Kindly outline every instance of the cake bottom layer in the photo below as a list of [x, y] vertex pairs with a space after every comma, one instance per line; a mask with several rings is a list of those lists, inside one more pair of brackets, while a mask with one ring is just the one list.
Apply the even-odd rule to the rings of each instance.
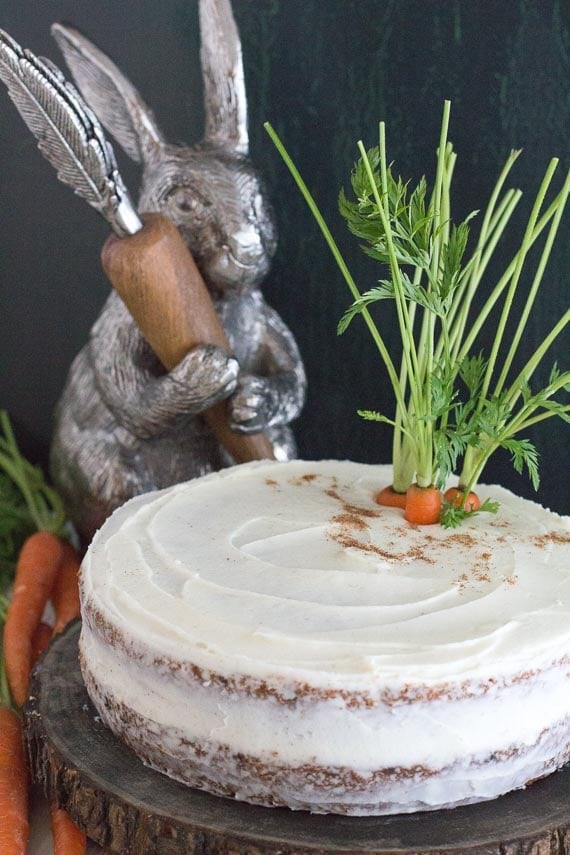
[[191, 740], [176, 728], [157, 724], [111, 696], [104, 690], [82, 662], [82, 668], [87, 690], [105, 725], [133, 750], [144, 764], [181, 782], [214, 794], [260, 805], [356, 816], [395, 814], [454, 807], [492, 799], [553, 773], [570, 760], [569, 719], [562, 720], [543, 731], [534, 745], [512, 745], [483, 757], [474, 755], [454, 764], [431, 770], [422, 766], [387, 768], [360, 772], [347, 766], [339, 767], [305, 763], [299, 766], [283, 766], [273, 757], [258, 757], [234, 751], [228, 746], [213, 740]]

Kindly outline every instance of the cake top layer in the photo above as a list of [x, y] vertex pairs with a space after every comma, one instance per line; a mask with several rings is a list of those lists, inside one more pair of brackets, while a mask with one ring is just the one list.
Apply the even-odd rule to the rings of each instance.
[[480, 486], [479, 495], [501, 501], [498, 515], [481, 514], [452, 531], [436, 526], [415, 527], [404, 521], [402, 510], [378, 507], [373, 494], [391, 481], [390, 467], [334, 461], [247, 464], [131, 500], [111, 517], [97, 534], [82, 567], [82, 596], [118, 630], [169, 657], [223, 673], [243, 673], [251, 676], [303, 680], [319, 686], [371, 687], [378, 678], [397, 684], [478, 678], [494, 673], [507, 675], [543, 666], [570, 655], [570, 521], [498, 487]]

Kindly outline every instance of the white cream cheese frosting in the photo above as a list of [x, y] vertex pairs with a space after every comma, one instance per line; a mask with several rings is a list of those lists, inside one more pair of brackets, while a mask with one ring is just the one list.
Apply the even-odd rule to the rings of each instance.
[[[224, 793], [224, 783], [196, 770], [196, 758], [181, 747], [186, 743], [297, 770], [288, 783], [275, 784], [272, 795], [257, 781], [240, 788], [239, 775], [227, 759], [224, 772], [231, 791], [248, 800], [354, 813], [372, 813], [419, 809], [489, 798], [554, 769], [568, 756], [570, 707], [570, 521], [497, 487], [480, 486], [479, 495], [500, 501], [498, 515], [481, 514], [454, 530], [409, 525], [400, 509], [380, 508], [373, 494], [391, 481], [390, 468], [338, 461], [247, 464], [132, 500], [116, 512], [97, 534], [82, 567], [82, 597], [85, 621], [81, 645], [86, 685], [108, 724], [143, 754], [143, 749], [105, 704], [108, 698], [161, 729], [162, 750], [170, 759], [153, 763], [176, 777]], [[309, 765], [353, 771], [375, 783], [339, 793], [329, 784], [318, 793], [299, 795], [298, 770]], [[380, 770], [423, 769], [417, 782], [397, 783], [378, 783]], [[489, 759], [503, 752], [501, 769], [490, 775]], [[557, 734], [553, 745], [540, 749], [547, 733]], [[109, 627], [123, 641], [110, 645]]]

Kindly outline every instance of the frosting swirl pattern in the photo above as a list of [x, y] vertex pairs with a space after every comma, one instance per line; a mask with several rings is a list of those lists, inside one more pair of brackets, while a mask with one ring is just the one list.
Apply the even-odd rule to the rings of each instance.
[[456, 530], [408, 525], [400, 510], [377, 506], [373, 494], [392, 480], [390, 468], [335, 461], [297, 462], [248, 464], [132, 500], [116, 512], [97, 534], [82, 567], [82, 667], [88, 690], [103, 720], [148, 763], [185, 783], [257, 803], [353, 814], [373, 814], [430, 809], [491, 798], [556, 769], [570, 758], [570, 572], [568, 560], [570, 521], [497, 487], [480, 486], [480, 494], [501, 502], [499, 514], [476, 516]]
[[136, 500], [117, 513], [97, 537], [83, 571], [84, 584], [118, 624], [134, 634], [158, 639], [172, 654], [220, 670], [243, 671], [257, 675], [310, 672], [312, 683], [327, 685], [339, 675], [363, 687], [391, 678], [404, 682], [486, 677], [490, 663], [507, 673], [535, 662], [539, 665], [570, 653], [570, 571], [567, 560], [570, 526], [566, 520], [499, 487], [481, 487], [481, 494], [501, 501], [499, 515], [479, 515], [456, 530], [408, 525], [399, 509], [381, 508], [373, 501], [374, 492], [390, 480], [389, 468], [334, 461], [315, 464], [296, 462], [283, 465], [249, 464]]

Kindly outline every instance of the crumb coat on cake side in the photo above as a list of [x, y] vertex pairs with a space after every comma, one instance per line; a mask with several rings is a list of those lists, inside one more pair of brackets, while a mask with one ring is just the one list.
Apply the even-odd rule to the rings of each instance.
[[191, 784], [248, 801], [351, 814], [387, 813], [440, 807], [491, 798], [559, 768], [569, 758], [570, 582], [566, 553], [570, 535], [570, 522], [498, 487], [481, 487], [481, 491], [502, 503], [496, 519], [475, 518], [458, 530], [409, 526], [398, 509], [381, 508], [373, 502], [374, 491], [390, 482], [390, 468], [334, 461], [314, 462], [248, 464], [134, 500], [115, 513], [97, 535], [82, 568], [82, 667], [90, 695], [106, 723], [150, 765]]

